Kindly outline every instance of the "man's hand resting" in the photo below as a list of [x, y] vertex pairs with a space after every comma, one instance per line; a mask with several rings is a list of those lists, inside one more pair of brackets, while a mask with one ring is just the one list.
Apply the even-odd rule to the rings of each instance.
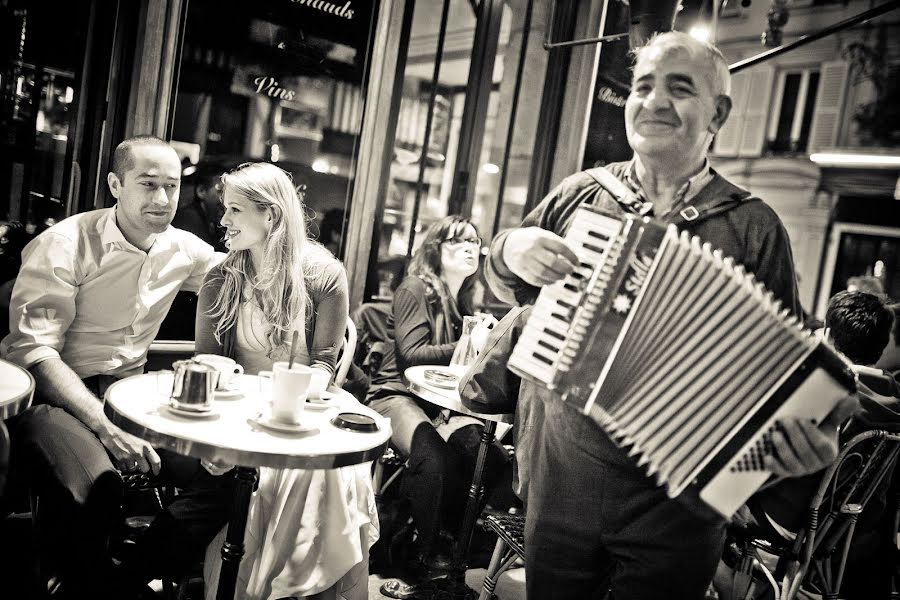
[[528, 284], [538, 287], [558, 281], [573, 271], [579, 263], [578, 257], [560, 236], [539, 227], [527, 227], [511, 231], [505, 238], [502, 253], [503, 262], [510, 271]]
[[806, 419], [786, 419], [781, 421], [781, 431], [777, 431], [772, 435], [773, 453], [765, 457], [765, 467], [778, 477], [797, 477], [819, 471], [831, 465], [838, 455], [838, 428], [858, 408], [858, 400], [855, 395], [849, 395], [840, 401], [820, 425]]
[[113, 458], [114, 465], [122, 472], [151, 472], [155, 475], [159, 473], [161, 464], [160, 458], [150, 444], [145, 441], [122, 430], [111, 423], [106, 422], [97, 434], [101, 442]]

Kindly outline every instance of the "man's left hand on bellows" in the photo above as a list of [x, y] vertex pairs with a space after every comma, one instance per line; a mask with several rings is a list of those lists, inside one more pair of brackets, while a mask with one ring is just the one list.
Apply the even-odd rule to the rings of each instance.
[[797, 477], [817, 472], [831, 465], [837, 456], [839, 448], [838, 431], [840, 427], [858, 408], [859, 403], [856, 395], [848, 395], [838, 403], [820, 425], [809, 419], [784, 419], [779, 422], [781, 427], [772, 436], [773, 452], [765, 457], [765, 467], [778, 477]]

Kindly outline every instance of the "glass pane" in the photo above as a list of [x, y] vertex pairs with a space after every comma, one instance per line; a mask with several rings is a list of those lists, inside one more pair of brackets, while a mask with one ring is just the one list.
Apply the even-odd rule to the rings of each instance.
[[789, 73], [785, 77], [784, 91], [782, 97], [781, 109], [779, 114], [776, 138], [770, 142], [770, 149], [774, 152], [787, 152], [792, 151], [791, 139], [790, 139], [796, 106], [802, 77], [800, 73]]
[[[335, 3], [270, 0], [241, 1], [189, 0], [174, 113], [172, 140], [182, 159], [184, 177], [178, 210], [173, 222], [224, 251], [219, 182], [220, 174], [243, 162], [269, 161], [288, 171], [304, 193], [310, 233], [340, 258], [342, 252], [344, 228], [353, 207], [349, 206], [364, 103], [363, 85], [367, 67], [367, 52], [374, 32], [377, 2], [373, 0]], [[157, 336], [161, 339], [193, 339], [195, 299], [182, 294]]]
[[900, 229], [895, 236], [888, 236], [859, 233], [845, 233], [841, 235], [839, 249], [834, 271], [830, 296], [842, 290], [846, 289], [850, 278], [862, 276], [874, 276], [880, 279], [886, 294], [891, 298], [900, 298]]
[[[411, 248], [416, 248], [416, 233], [423, 231], [434, 221], [446, 215], [456, 158], [456, 148], [465, 100], [465, 94], [476, 22], [473, 4], [465, 0], [449, 0], [448, 15], [443, 53], [439, 56], [437, 50], [443, 4], [445, 0], [419, 0], [415, 4], [406, 65], [404, 73], [393, 159], [390, 168], [390, 179], [382, 222], [376, 229], [377, 267], [370, 298], [388, 300], [402, 278]], [[423, 152], [432, 90], [434, 97], [427, 150]], [[431, 87], [436, 61], [441, 64], [436, 90]]]
[[15, 276], [18, 264], [18, 256], [24, 242], [66, 216], [66, 205], [69, 198], [69, 170], [74, 141], [71, 134], [77, 117], [77, 104], [82, 98], [81, 73], [86, 47], [90, 9], [82, 4], [12, 0], [0, 5], [0, 41], [2, 68], [0, 72], [0, 129], [3, 133], [0, 143], [0, 220], [21, 223], [22, 227], [10, 234], [0, 250], [0, 278], [4, 281]]
[[797, 143], [797, 151], [802, 152], [806, 152], [812, 118], [818, 90], [820, 75], [817, 71], [811, 73], [809, 78], [806, 98], [800, 134], [800, 137]]
[[367, 63], [367, 50], [374, 27], [376, 1], [355, 1], [333, 11], [319, 7], [332, 4], [266, 0], [224, 3], [220, 0], [190, 0], [186, 22], [180, 74], [176, 97], [172, 138], [185, 166], [179, 209], [174, 224], [191, 231], [220, 248], [224, 248], [218, 223], [221, 210], [216, 185], [219, 174], [245, 161], [271, 161], [292, 174], [298, 186], [305, 186], [310, 232], [339, 256], [347, 213], [363, 110], [362, 86]]

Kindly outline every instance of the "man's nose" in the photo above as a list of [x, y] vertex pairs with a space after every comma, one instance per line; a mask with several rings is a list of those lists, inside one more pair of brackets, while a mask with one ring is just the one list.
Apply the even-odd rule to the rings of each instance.
[[166, 189], [160, 186], [152, 196], [152, 201], [156, 204], [163, 206], [168, 205], [171, 201]]
[[654, 110], [668, 108], [670, 105], [670, 98], [664, 91], [654, 88], [645, 97], [644, 104], [646, 108]]

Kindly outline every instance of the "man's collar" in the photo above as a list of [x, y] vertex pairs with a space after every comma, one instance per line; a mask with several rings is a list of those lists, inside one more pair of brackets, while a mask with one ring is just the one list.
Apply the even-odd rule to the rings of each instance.
[[[132, 248], [139, 249], [127, 240], [117, 224], [117, 216], [118, 204], [114, 207], [107, 209], [107, 213], [102, 217], [101, 242], [103, 246], [111, 244], [123, 243]], [[161, 242], [166, 239], [167, 228], [164, 232], [155, 235], [153, 242], [146, 253], [151, 253], [161, 248]]]
[[[699, 171], [688, 179], [679, 189], [676, 193], [670, 212], [678, 210], [711, 182], [713, 178], [713, 174], [708, 159], [704, 157], [704, 161]], [[641, 201], [647, 202], [647, 198], [637, 174], [637, 155], [634, 155], [625, 170], [625, 183], [634, 191]]]
[[106, 245], [122, 242], [128, 243], [122, 232], [117, 225], [116, 216], [117, 206], [106, 209], [106, 214], [102, 217], [101, 226], [101, 244]]

